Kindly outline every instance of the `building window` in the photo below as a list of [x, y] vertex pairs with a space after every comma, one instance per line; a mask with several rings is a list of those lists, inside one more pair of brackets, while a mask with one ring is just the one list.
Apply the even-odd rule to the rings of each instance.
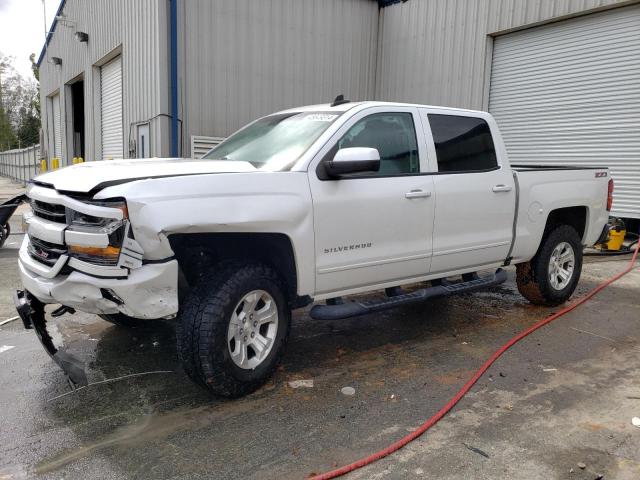
[[493, 141], [489, 125], [481, 118], [451, 115], [429, 114], [428, 117], [434, 141], [439, 172], [454, 172], [485, 171], [497, 168], [497, 160]]

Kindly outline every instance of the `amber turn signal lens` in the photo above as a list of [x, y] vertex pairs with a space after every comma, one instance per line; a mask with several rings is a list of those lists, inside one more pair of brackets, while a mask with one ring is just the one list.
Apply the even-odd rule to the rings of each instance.
[[128, 209], [125, 203], [123, 205], [116, 207], [119, 209], [123, 212], [123, 217], [124, 219], [128, 219]]
[[120, 253], [120, 248], [112, 246], [104, 247], [106, 248], [94, 247], [89, 247], [74, 245], [70, 245], [69, 249], [71, 253], [81, 254], [93, 256], [98, 256], [110, 258], [117, 258]]

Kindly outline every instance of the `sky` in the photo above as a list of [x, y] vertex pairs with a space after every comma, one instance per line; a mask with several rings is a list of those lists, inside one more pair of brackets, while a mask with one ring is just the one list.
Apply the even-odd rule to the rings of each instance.
[[[43, 12], [43, 0], [0, 0], [0, 52], [4, 55], [15, 56], [14, 66], [21, 75], [27, 78], [32, 78], [31, 67], [29, 55], [35, 52], [37, 60], [44, 44], [45, 30]], [[60, 0], [45, 0], [44, 4], [46, 8], [47, 24], [47, 29], [51, 28], [51, 23], [60, 4]]]

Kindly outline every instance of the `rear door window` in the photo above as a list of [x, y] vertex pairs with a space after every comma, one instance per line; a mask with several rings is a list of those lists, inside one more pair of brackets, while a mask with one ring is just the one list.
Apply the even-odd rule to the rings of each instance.
[[492, 170], [498, 167], [496, 154], [490, 129], [487, 123], [482, 118], [452, 115], [434, 114], [427, 114], [434, 141], [438, 166], [438, 171], [446, 173], [484, 171]]

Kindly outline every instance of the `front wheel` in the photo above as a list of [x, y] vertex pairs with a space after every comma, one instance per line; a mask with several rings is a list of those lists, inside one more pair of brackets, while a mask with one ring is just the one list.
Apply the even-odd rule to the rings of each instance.
[[540, 305], [553, 306], [559, 305], [569, 299], [576, 287], [580, 277], [583, 257], [581, 239], [573, 227], [566, 225], [561, 225], [554, 229], [544, 237], [538, 252], [533, 259], [526, 263], [517, 265], [517, 284], [519, 292], [532, 303]]
[[178, 353], [184, 369], [193, 380], [217, 395], [228, 397], [238, 397], [252, 392], [266, 382], [275, 368], [283, 352], [288, 337], [290, 325], [290, 313], [279, 277], [275, 271], [264, 265], [249, 265], [232, 262], [215, 266], [216, 272], [202, 277], [184, 302], [185, 307], [181, 314], [177, 333]]

